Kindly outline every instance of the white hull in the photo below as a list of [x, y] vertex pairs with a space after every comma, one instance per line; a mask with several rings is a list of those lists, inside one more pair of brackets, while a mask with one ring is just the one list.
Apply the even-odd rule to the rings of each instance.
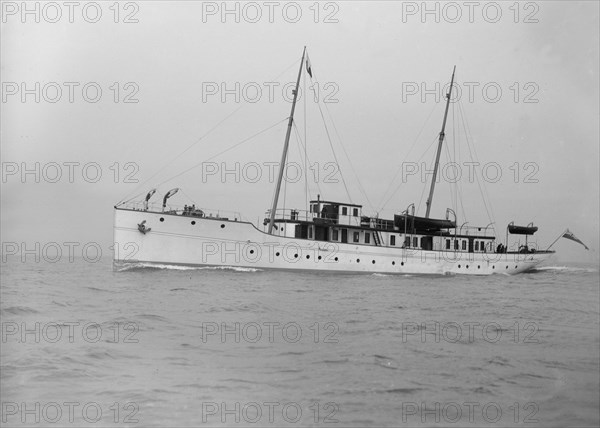
[[[251, 223], [210, 218], [203, 218], [128, 209], [115, 209], [114, 228], [115, 262], [122, 263], [136, 262], [193, 266], [228, 266], [249, 268], [312, 271], [400, 274], [459, 274], [488, 275], [496, 273], [513, 274], [529, 271], [545, 260], [552, 252], [529, 253], [525, 254], [511, 253], [477, 253], [446, 251], [431, 251], [334, 242], [326, 242], [271, 235], [259, 230]], [[145, 227], [152, 229], [144, 234], [138, 230], [138, 225], [145, 220]]]

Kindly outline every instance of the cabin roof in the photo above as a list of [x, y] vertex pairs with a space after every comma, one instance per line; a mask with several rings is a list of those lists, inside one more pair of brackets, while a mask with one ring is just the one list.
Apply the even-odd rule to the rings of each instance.
[[352, 204], [353, 203], [340, 202], [336, 202], [324, 200], [311, 200], [310, 203], [324, 203], [328, 204], [339, 205], [355, 207], [362, 208], [362, 205]]

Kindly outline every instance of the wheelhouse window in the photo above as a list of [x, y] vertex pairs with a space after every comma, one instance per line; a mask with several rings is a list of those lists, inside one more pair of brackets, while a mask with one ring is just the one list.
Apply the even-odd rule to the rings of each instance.
[[334, 241], [338, 241], [339, 237], [338, 236], [339, 234], [337, 229], [333, 229], [332, 232], [332, 240]]
[[418, 248], [418, 239], [417, 237], [413, 237], [413, 246], [414, 248]]
[[391, 235], [390, 238], [390, 244], [391, 246], [395, 246], [396, 244], [396, 237], [395, 235]]
[[479, 241], [475, 241], [475, 251], [479, 251]]
[[312, 239], [313, 235], [312, 234], [312, 226], [309, 226], [308, 229], [308, 239]]
[[467, 243], [464, 239], [462, 242], [462, 250], [466, 250], [467, 248]]
[[354, 232], [353, 235], [353, 242], [358, 243], [360, 239], [360, 235], [359, 232]]
[[370, 242], [370, 234], [369, 232], [365, 232], [365, 235], [364, 240], [365, 244], [369, 244]]
[[454, 249], [457, 250], [459, 249], [459, 242], [458, 240], [454, 240]]
[[446, 239], [446, 249], [450, 249], [451, 247], [451, 243], [450, 239]]
[[406, 235], [404, 243], [404, 247], [409, 248], [410, 246], [410, 238], [411, 237], [407, 236]]
[[357, 217], [358, 215], [358, 208], [353, 208], [353, 216]]
[[342, 207], [342, 215], [346, 216], [348, 213], [348, 208], [346, 207]]

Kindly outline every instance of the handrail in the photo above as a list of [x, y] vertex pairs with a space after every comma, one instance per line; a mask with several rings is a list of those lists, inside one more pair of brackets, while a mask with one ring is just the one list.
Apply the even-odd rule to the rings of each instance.
[[[348, 216], [341, 216], [333, 214], [324, 216], [320, 213], [286, 208], [276, 209], [275, 216], [275, 221], [294, 221], [319, 222], [319, 220], [328, 225], [335, 226], [347, 226], [366, 227], [401, 233], [392, 220], [365, 216], [359, 217], [350, 217], [348, 222], [340, 221], [340, 217], [346, 220]], [[467, 221], [457, 229], [457, 235], [468, 235], [474, 237], [496, 237], [492, 234], [488, 233], [489, 225], [487, 227], [467, 226]], [[269, 219], [271, 215], [271, 209], [265, 211], [265, 218]], [[413, 234], [407, 231], [407, 234], [411, 235]], [[422, 236], [428, 234], [418, 234]]]
[[185, 206], [167, 204], [166, 208], [163, 211], [162, 204], [155, 202], [150, 204], [146, 207], [143, 202], [127, 202], [117, 206], [127, 209], [138, 211], [145, 211], [155, 213], [161, 213], [195, 217], [200, 217], [232, 220], [237, 221], [241, 221], [242, 218], [240, 212], [217, 209], [195, 207], [195, 205], [183, 205]]
[[[283, 221], [281, 220], [316, 222], [321, 221], [329, 225], [342, 226], [352, 226], [359, 227], [367, 225], [371, 228], [387, 230], [393, 231], [395, 228], [391, 219], [381, 219], [372, 217], [360, 216], [344, 216], [336, 214], [325, 214], [303, 210], [289, 209], [277, 209], [275, 213], [275, 221]], [[271, 218], [271, 211], [270, 209], [265, 212], [266, 219]]]
[[486, 227], [474, 226], [464, 226], [469, 222], [464, 222], [459, 228], [459, 233], [456, 235], [466, 235], [476, 237], [495, 237], [494, 233], [488, 233], [489, 227], [489, 223]]

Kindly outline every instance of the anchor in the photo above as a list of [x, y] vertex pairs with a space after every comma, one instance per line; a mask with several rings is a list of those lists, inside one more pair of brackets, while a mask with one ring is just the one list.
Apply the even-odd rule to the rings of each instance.
[[143, 234], [147, 234], [146, 233], [151, 231], [151, 228], [148, 228], [145, 226], [146, 220], [143, 220], [142, 222], [137, 225], [138, 226], [138, 230]]

